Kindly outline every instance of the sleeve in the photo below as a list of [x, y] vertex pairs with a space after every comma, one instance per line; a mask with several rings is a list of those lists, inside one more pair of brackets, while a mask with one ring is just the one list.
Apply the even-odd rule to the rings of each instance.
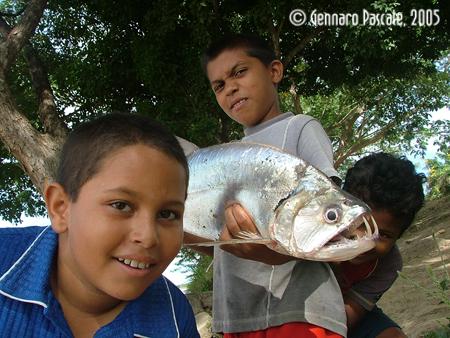
[[194, 314], [191, 306], [186, 296], [182, 292], [181, 290], [168, 280], [166, 279], [168, 283], [170, 291], [173, 301], [174, 307], [179, 333], [179, 337], [188, 338], [200, 338], [197, 328]]
[[333, 154], [331, 142], [321, 124], [316, 119], [310, 119], [304, 126], [299, 135], [297, 146], [297, 155], [315, 167], [323, 172], [329, 177], [336, 176], [334, 177], [339, 177], [339, 176], [333, 165]]
[[185, 156], [188, 156], [195, 151], [199, 149], [199, 147], [193, 143], [184, 139], [180, 137], [176, 136], [177, 139], [185, 154]]
[[373, 273], [365, 279], [353, 285], [347, 293], [346, 295], [362, 306], [368, 311], [372, 310], [376, 303], [381, 297], [393, 284], [402, 268], [402, 258], [397, 246], [394, 246], [392, 250], [384, 257], [379, 262]]

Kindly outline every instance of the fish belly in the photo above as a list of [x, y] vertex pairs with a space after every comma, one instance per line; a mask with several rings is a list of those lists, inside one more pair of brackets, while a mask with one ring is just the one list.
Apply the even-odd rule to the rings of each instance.
[[237, 202], [244, 206], [251, 215], [258, 229], [263, 237], [269, 237], [268, 229], [275, 210], [280, 201], [288, 197], [297, 187], [299, 178], [306, 167], [306, 163], [294, 156], [272, 147], [257, 144], [236, 142], [200, 149], [195, 152], [188, 158], [190, 175], [188, 194], [185, 206], [184, 221], [184, 231], [208, 239], [217, 240], [224, 224], [224, 210], [227, 203]]

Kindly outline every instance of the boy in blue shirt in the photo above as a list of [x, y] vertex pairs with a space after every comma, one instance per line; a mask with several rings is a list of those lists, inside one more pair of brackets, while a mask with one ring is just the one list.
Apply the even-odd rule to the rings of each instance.
[[183, 230], [182, 221], [188, 181], [188, 167], [184, 153], [175, 137], [160, 125], [144, 116], [125, 114], [111, 114], [82, 125], [70, 134], [63, 148], [55, 181], [46, 186], [44, 195], [52, 227], [6, 228], [0, 230], [0, 337], [171, 337], [199, 337], [192, 310], [186, 296], [161, 274], [177, 254], [182, 244]]

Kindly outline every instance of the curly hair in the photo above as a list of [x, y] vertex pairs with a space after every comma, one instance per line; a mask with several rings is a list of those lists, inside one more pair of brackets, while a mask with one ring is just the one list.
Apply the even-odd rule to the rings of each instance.
[[403, 157], [399, 157], [386, 153], [381, 152], [372, 154], [363, 158], [356, 162], [354, 166], [347, 171], [344, 184], [343, 189], [361, 199], [375, 209], [386, 210], [399, 220], [399, 225], [401, 228], [401, 234], [411, 225], [417, 213], [424, 203], [424, 197], [423, 184], [426, 180], [424, 173], [417, 173], [412, 162]]

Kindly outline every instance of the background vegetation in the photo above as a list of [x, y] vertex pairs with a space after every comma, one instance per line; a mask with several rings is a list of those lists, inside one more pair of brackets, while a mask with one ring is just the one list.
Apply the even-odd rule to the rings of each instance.
[[[450, 2], [442, 0], [416, 0], [401, 3], [393, 0], [321, 1], [253, 0], [244, 2], [235, 0], [150, 1], [98, 0], [49, 0], [4, 0], [0, 6], [0, 218], [17, 222], [22, 214], [33, 216], [45, 213], [39, 192], [47, 179], [52, 179], [54, 157], [69, 130], [78, 123], [112, 110], [131, 111], [152, 116], [168, 125], [174, 133], [201, 146], [206, 146], [239, 138], [242, 130], [222, 113], [217, 105], [199, 63], [200, 54], [211, 41], [228, 32], [253, 32], [268, 39], [287, 69], [280, 89], [280, 99], [284, 110], [313, 115], [320, 120], [332, 140], [337, 166], [342, 172], [355, 158], [370, 151], [385, 150], [398, 153], [411, 152], [422, 156], [430, 139], [434, 137], [439, 147], [438, 156], [428, 162], [430, 173], [430, 198], [448, 193], [450, 120], [431, 121], [431, 112], [449, 105], [449, 20]], [[317, 26], [310, 24], [297, 27], [288, 22], [289, 12], [298, 7], [306, 12], [359, 13], [364, 9], [376, 13], [403, 12], [406, 26]], [[440, 24], [428, 26], [411, 26], [410, 11], [414, 9], [438, 9]], [[184, 252], [184, 257], [194, 263], [192, 269], [203, 269], [209, 263], [191, 253]], [[208, 280], [192, 281], [196, 288], [210, 288], [209, 276], [194, 270], [194, 275]]]

